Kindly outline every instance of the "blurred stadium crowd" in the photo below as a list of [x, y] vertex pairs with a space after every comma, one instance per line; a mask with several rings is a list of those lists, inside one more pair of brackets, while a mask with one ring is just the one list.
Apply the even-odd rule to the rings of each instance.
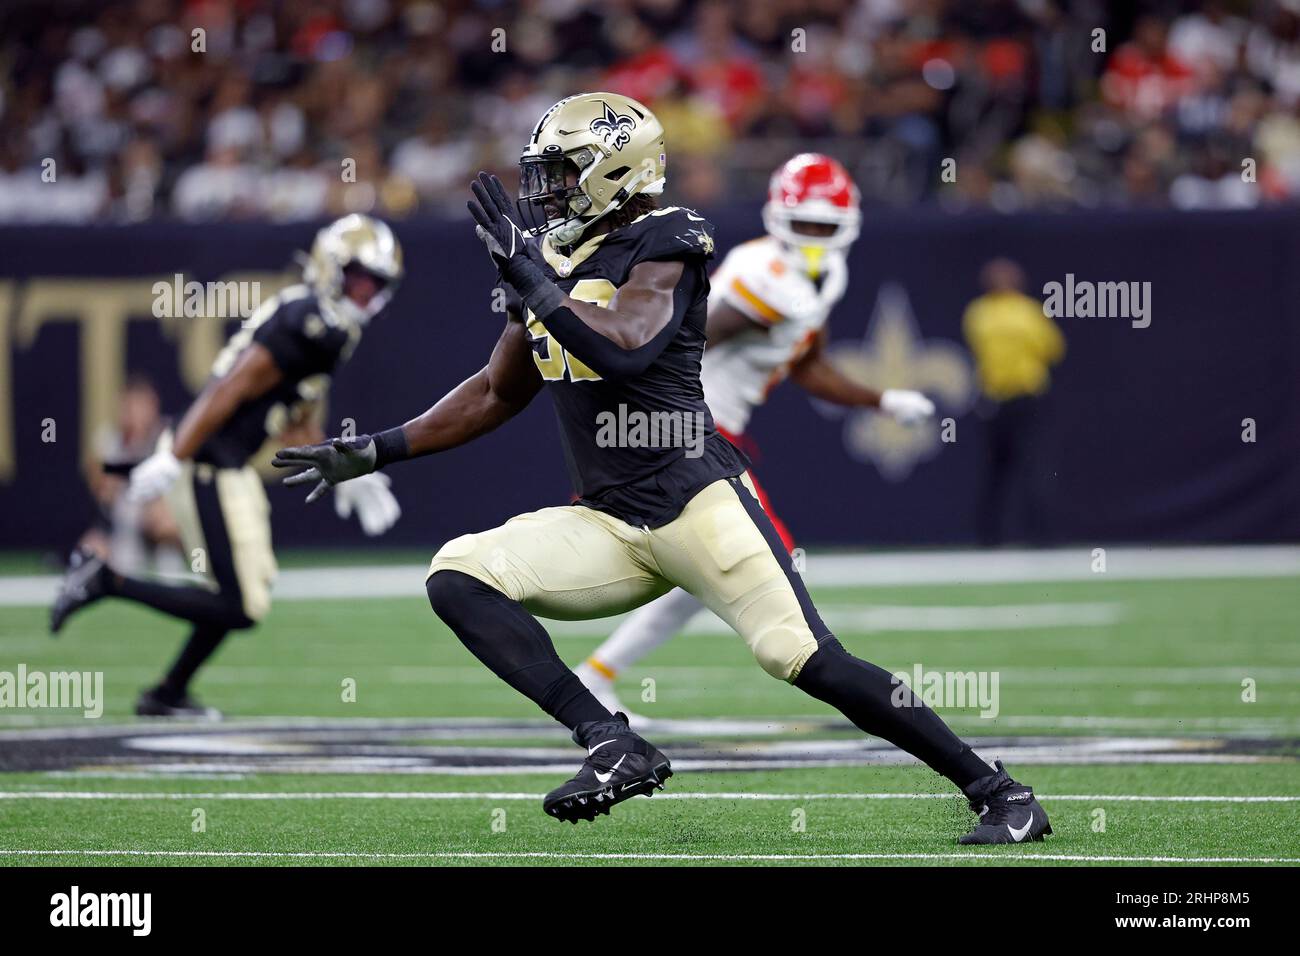
[[[508, 171], [537, 116], [556, 99], [580, 89], [612, 89], [642, 100], [657, 111], [669, 133], [671, 198], [694, 205], [761, 195], [769, 170], [799, 148], [829, 151], [850, 165], [867, 202], [1012, 209], [1123, 205], [1223, 208], [1290, 201], [1300, 189], [1300, 0], [1145, 2], [1138, 0], [667, 0], [124, 0], [115, 3], [17, 0], [0, 12], [0, 221], [136, 221], [154, 218], [299, 220], [364, 210], [395, 218], [463, 210], [464, 185], [480, 166]], [[941, 181], [943, 159], [956, 159], [956, 182]], [[1257, 182], [1242, 181], [1247, 157]]]

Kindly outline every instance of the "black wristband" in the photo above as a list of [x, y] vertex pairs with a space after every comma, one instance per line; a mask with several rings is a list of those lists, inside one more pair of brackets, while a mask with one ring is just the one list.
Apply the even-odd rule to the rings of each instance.
[[509, 261], [503, 271], [503, 276], [514, 288], [527, 308], [539, 319], [543, 319], [559, 308], [566, 296], [531, 259], [524, 255], [519, 255]]
[[373, 435], [372, 439], [375, 445], [376, 453], [376, 462], [375, 466], [377, 470], [392, 462], [404, 460], [410, 457], [408, 444], [403, 428], [399, 426]]

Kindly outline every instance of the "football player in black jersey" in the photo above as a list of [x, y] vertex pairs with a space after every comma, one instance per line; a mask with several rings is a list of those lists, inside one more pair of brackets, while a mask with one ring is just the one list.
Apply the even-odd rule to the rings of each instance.
[[477, 231], [518, 303], [486, 365], [419, 417], [373, 436], [281, 450], [277, 465], [307, 468], [286, 481], [315, 484], [312, 496], [400, 460], [451, 449], [496, 428], [524, 408], [544, 385], [550, 387], [577, 502], [515, 517], [496, 529], [452, 539], [433, 558], [426, 587], [434, 610], [485, 665], [567, 727], [588, 752], [579, 773], [544, 798], [544, 811], [566, 820], [591, 819], [630, 796], [653, 793], [672, 772], [667, 757], [600, 704], [561, 660], [535, 614], [557, 619], [600, 619], [636, 608], [680, 585], [740, 633], [765, 671], [838, 708], [858, 726], [911, 752], [962, 789], [983, 818], [964, 842], [1020, 842], [1049, 832], [1047, 817], [1029, 789], [984, 762], [918, 699], [896, 707], [899, 687], [887, 671], [851, 656], [826, 628], [745, 475], [749, 462], [715, 428], [700, 385], [712, 228], [700, 215], [678, 207], [656, 208], [653, 198], [665, 185], [664, 131], [642, 104], [617, 94], [593, 93], [563, 99], [542, 116], [522, 154], [519, 216], [531, 227], [527, 234], [514, 222], [515, 207], [496, 177], [480, 173], [469, 206]]
[[[260, 477], [248, 462], [268, 440], [289, 426], [307, 429], [309, 439], [324, 437], [312, 413], [322, 410], [331, 373], [351, 356], [368, 321], [388, 304], [403, 273], [401, 248], [386, 223], [352, 214], [319, 231], [306, 262], [303, 283], [289, 287], [255, 310], [216, 358], [210, 380], [171, 434], [163, 436], [155, 453], [132, 469], [128, 494], [140, 501], [165, 495], [179, 525], [186, 554], [200, 557], [208, 587], [172, 585], [120, 575], [90, 551], [77, 551], [52, 607], [51, 628], [57, 634], [70, 614], [105, 596], [123, 597], [193, 623], [191, 637], [162, 681], [139, 697], [136, 713], [149, 716], [216, 717], [216, 712], [197, 703], [187, 690], [198, 668], [211, 657], [228, 632], [251, 627], [269, 611], [276, 562], [271, 547], [269, 507]], [[338, 490], [334, 503], [341, 518], [355, 511], [367, 535], [381, 534], [401, 515], [385, 476], [376, 475]]]

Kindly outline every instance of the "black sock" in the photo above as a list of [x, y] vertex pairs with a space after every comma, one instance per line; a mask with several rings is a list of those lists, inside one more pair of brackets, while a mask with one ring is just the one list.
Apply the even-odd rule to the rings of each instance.
[[189, 683], [199, 668], [211, 657], [223, 640], [228, 632], [225, 628], [197, 624], [159, 688], [166, 695], [175, 699], [186, 696]]
[[887, 740], [921, 760], [964, 790], [977, 779], [995, 772], [954, 734], [935, 712], [911, 694], [904, 684], [907, 706], [896, 706], [893, 700], [901, 687], [889, 672], [849, 654], [834, 637], [826, 638], [804, 665], [794, 684], [811, 696], [834, 706], [865, 732]]
[[571, 730], [583, 722], [610, 719], [612, 715], [598, 702], [559, 657], [547, 632], [522, 605], [481, 581], [458, 571], [440, 570], [428, 579], [427, 588], [432, 608], [477, 658], [511, 686]]
[[196, 624], [229, 629], [249, 626], [252, 622], [245, 616], [237, 600], [226, 594], [190, 585], [173, 585], [139, 579], [110, 573], [108, 577], [108, 593], [140, 603], [175, 617], [190, 621]]

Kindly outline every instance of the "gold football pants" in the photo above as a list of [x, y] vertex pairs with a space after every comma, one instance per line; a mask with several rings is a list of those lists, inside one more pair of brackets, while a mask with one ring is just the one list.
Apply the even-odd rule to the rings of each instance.
[[692, 594], [742, 636], [762, 668], [772, 676], [792, 682], [827, 632], [770, 521], [764, 513], [746, 476], [716, 481], [697, 493], [674, 521], [655, 529], [634, 527], [614, 517], [580, 505], [553, 507], [518, 516], [491, 530], [462, 536], [447, 543], [432, 560], [429, 575], [441, 570], [461, 571], [496, 589], [541, 617], [566, 620], [596, 619], [630, 611], [679, 586]]
[[244, 614], [252, 622], [263, 618], [271, 606], [271, 586], [278, 571], [271, 544], [270, 509], [261, 478], [250, 465], [239, 468], [217, 468], [209, 464], [185, 463], [182, 475], [167, 492], [168, 503], [179, 526], [183, 548], [191, 566], [202, 573], [210, 587], [238, 598]]

